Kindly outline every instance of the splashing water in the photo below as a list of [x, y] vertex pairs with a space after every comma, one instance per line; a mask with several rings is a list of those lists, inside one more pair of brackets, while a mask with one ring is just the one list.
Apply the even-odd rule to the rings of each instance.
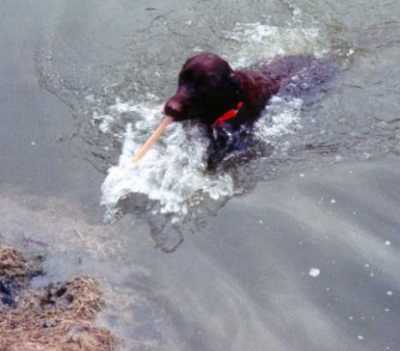
[[[213, 175], [205, 173], [206, 167], [205, 158], [208, 141], [198, 126], [190, 125], [187, 129], [181, 124], [176, 123], [170, 126], [161, 141], [152, 148], [138, 164], [133, 164], [132, 157], [135, 151], [144, 141], [147, 137], [149, 132], [155, 128], [161, 117], [161, 106], [148, 103], [129, 105], [129, 110], [139, 112], [141, 119], [134, 124], [128, 123], [124, 137], [124, 143], [118, 165], [110, 168], [107, 176], [102, 186], [102, 205], [106, 206], [108, 220], [112, 219], [119, 201], [133, 193], [145, 194], [148, 198], [159, 202], [161, 213], [171, 213], [177, 216], [185, 216], [191, 206], [198, 204], [205, 194], [213, 200], [234, 196], [234, 183], [230, 174], [221, 174]], [[279, 97], [274, 97], [265, 114], [257, 123], [255, 133], [257, 137], [264, 140], [273, 139], [285, 134], [292, 132], [292, 127], [298, 124], [301, 105], [301, 99], [295, 99], [287, 101]], [[267, 121], [272, 119], [272, 124], [268, 125]]]
[[272, 141], [283, 135], [295, 133], [294, 132], [296, 128], [301, 128], [300, 117], [301, 108], [303, 104], [303, 100], [299, 98], [284, 98], [279, 96], [275, 96], [270, 99], [269, 104], [266, 108], [262, 117], [256, 122], [255, 129], [255, 134], [259, 139], [264, 140]]
[[[148, 199], [156, 202], [158, 206], [154, 211], [164, 214], [172, 214], [175, 218], [183, 218], [193, 206], [198, 206], [206, 196], [214, 200], [224, 199], [234, 196], [235, 187], [232, 175], [225, 173], [212, 175], [206, 172], [206, 153], [208, 142], [199, 126], [176, 123], [170, 126], [162, 138], [136, 166], [131, 160], [136, 149], [144, 142], [160, 121], [162, 106], [154, 96], [144, 101], [136, 103], [116, 101], [115, 105], [111, 105], [107, 114], [94, 116], [102, 131], [106, 133], [112, 129], [113, 120], [117, 121], [122, 113], [132, 114], [132, 122], [127, 123], [123, 139], [122, 153], [117, 165], [110, 168], [102, 187], [102, 203], [106, 208], [106, 219], [111, 220], [118, 209], [119, 201], [133, 194], [145, 194]], [[280, 28], [253, 23], [255, 24], [237, 24], [231, 33], [227, 34], [227, 38], [240, 46], [240, 50], [234, 50], [227, 45], [224, 55], [232, 59], [235, 66], [246, 65], [260, 58], [271, 58], [276, 55], [291, 54], [297, 52], [304, 52], [322, 55], [325, 50], [321, 45], [317, 29], [289, 28]], [[260, 141], [270, 143], [279, 143], [279, 138], [300, 128], [300, 113], [302, 105], [302, 99], [276, 96], [272, 98], [264, 113], [255, 126], [255, 135]]]
[[285, 27], [280, 27], [262, 24], [258, 23], [237, 23], [232, 31], [224, 34], [226, 38], [235, 44], [239, 44], [241, 50], [237, 50], [235, 46], [226, 50], [226, 54], [230, 59], [233, 66], [237, 67], [250, 66], [260, 59], [265, 60], [271, 59], [277, 56], [300, 54], [312, 54], [317, 57], [321, 57], [329, 51], [326, 45], [327, 40], [323, 36], [317, 27], [306, 28], [289, 26]]
[[137, 122], [134, 129], [131, 123], [127, 125], [122, 153], [118, 165], [110, 169], [107, 177], [102, 187], [102, 204], [105, 205], [110, 216], [118, 202], [129, 194], [134, 193], [146, 194], [150, 200], [159, 201], [161, 213], [171, 213], [182, 216], [187, 215], [188, 207], [198, 201], [198, 193], [201, 192], [216, 200], [221, 197], [232, 196], [233, 192], [233, 182], [230, 176], [226, 174], [220, 175], [203, 175], [206, 168], [204, 157], [208, 144], [199, 127], [193, 126], [185, 129], [183, 125], [176, 123], [171, 125], [161, 141], [151, 149], [137, 165], [133, 163], [132, 156], [137, 148], [143, 143], [147, 136], [142, 131], [150, 131], [155, 128], [161, 116], [158, 112], [161, 110], [160, 106], [153, 106], [151, 109], [149, 104], [131, 105], [131, 109], [146, 111], [153, 113], [140, 115], [143, 119]]

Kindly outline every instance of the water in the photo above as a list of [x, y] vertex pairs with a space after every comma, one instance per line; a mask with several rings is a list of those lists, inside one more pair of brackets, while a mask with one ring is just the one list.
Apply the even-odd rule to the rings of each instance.
[[[213, 175], [207, 174], [205, 161], [208, 142], [196, 125], [191, 125], [185, 128], [180, 125], [173, 126], [162, 143], [154, 148], [141, 164], [137, 167], [132, 164], [131, 158], [135, 151], [144, 141], [161, 119], [162, 99], [149, 92], [145, 97], [140, 97], [141, 102], [131, 101], [123, 102], [118, 95], [115, 99], [115, 103], [107, 107], [105, 112], [93, 112], [93, 121], [106, 138], [111, 135], [113, 139], [118, 138], [123, 144], [119, 164], [109, 169], [107, 177], [102, 187], [102, 203], [106, 208], [106, 219], [111, 220], [120, 210], [119, 201], [125, 199], [132, 194], [145, 194], [148, 199], [157, 202], [159, 208], [153, 208], [152, 213], [172, 214], [172, 220], [176, 222], [184, 219], [193, 206], [204, 206], [204, 197], [216, 200], [230, 198], [241, 189], [248, 187], [249, 182], [253, 182], [262, 174], [261, 170], [254, 170], [254, 175], [243, 179], [237, 173], [243, 172], [247, 165], [236, 171], [236, 183], [232, 171]], [[224, 31], [225, 39], [222, 43], [222, 51], [227, 58], [231, 56], [234, 68], [252, 64], [260, 60], [267, 60], [279, 55], [302, 53], [309, 53], [320, 57], [329, 50], [321, 40], [317, 28], [305, 28], [297, 27], [299, 19], [292, 19], [292, 23], [283, 28], [255, 23], [243, 24], [238, 22], [231, 32]], [[300, 98], [283, 98], [275, 97], [258, 123], [255, 131], [260, 143], [270, 144], [274, 142], [276, 150], [281, 149], [282, 136], [293, 133], [294, 129], [301, 129], [300, 113], [303, 102]], [[97, 105], [102, 102], [90, 95], [87, 100]]]
[[[74, 274], [91, 274], [101, 281], [109, 305], [100, 322], [125, 339], [125, 349], [196, 350], [264, 350], [266, 345], [272, 350], [396, 350], [400, 344], [396, 327], [399, 322], [398, 234], [400, 125], [398, 116], [399, 76], [399, 4], [387, 0], [373, 5], [364, 1], [340, 2], [298, 1], [214, 1], [177, 3], [171, 0], [153, 3], [120, 1], [104, 4], [71, 0], [57, 2], [3, 1], [0, 42], [4, 52], [0, 66], [3, 77], [0, 92], [4, 128], [0, 128], [1, 192], [0, 240], [28, 251], [45, 252], [48, 280], [65, 279]], [[207, 144], [196, 125], [175, 125], [136, 169], [129, 158], [157, 124], [163, 102], [174, 93], [177, 73], [186, 57], [202, 49], [222, 54], [236, 68], [281, 54], [310, 53], [320, 57], [333, 57], [339, 69], [333, 80], [322, 89], [298, 98], [275, 97], [258, 123], [255, 133], [258, 143], [253, 153], [235, 160], [214, 176], [205, 172], [204, 154]], [[114, 223], [105, 226], [104, 219]]]

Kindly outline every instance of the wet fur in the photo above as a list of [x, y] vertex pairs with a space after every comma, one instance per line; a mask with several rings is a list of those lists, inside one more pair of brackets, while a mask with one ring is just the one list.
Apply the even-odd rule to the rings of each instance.
[[[195, 119], [206, 126], [210, 140], [208, 167], [213, 168], [228, 154], [238, 148], [246, 148], [245, 141], [250, 133], [254, 123], [261, 114], [271, 97], [284, 89], [292, 95], [298, 95], [318, 84], [325, 82], [331, 75], [330, 65], [323, 61], [312, 56], [302, 55], [279, 57], [268, 63], [258, 65], [251, 69], [233, 70], [225, 60], [215, 54], [207, 53], [201, 53], [187, 60], [179, 74], [178, 87], [175, 95], [168, 100], [164, 108], [166, 114], [173, 117], [177, 121]], [[220, 127], [212, 126], [216, 119], [227, 111], [237, 106], [238, 102], [243, 102], [243, 106], [236, 117]]]

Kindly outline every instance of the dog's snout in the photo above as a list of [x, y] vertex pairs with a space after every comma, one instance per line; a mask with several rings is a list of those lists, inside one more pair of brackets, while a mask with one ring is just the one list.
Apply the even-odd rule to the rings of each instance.
[[180, 117], [183, 111], [183, 107], [181, 103], [173, 99], [170, 99], [166, 104], [164, 110], [165, 114], [172, 117]]

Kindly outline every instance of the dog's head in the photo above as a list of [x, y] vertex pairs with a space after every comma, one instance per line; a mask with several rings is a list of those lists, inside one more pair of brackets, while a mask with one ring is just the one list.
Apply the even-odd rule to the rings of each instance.
[[197, 118], [206, 123], [211, 123], [222, 113], [238, 102], [240, 91], [240, 84], [236, 77], [234, 72], [228, 63], [223, 59], [215, 54], [207, 53], [200, 53], [188, 59], [183, 66], [179, 75], [178, 86], [176, 94], [169, 99], [165, 105], [164, 110], [165, 114], [177, 121]]
[[169, 99], [164, 107], [165, 116], [158, 127], [134, 156], [135, 162], [141, 159], [150, 148], [160, 137], [165, 129], [173, 122], [191, 119], [197, 119], [206, 124], [211, 125], [222, 114], [237, 105], [239, 101], [241, 89], [239, 80], [227, 62], [217, 55], [209, 53], [201, 53], [187, 60], [183, 66], [179, 75], [178, 86], [176, 94]]

